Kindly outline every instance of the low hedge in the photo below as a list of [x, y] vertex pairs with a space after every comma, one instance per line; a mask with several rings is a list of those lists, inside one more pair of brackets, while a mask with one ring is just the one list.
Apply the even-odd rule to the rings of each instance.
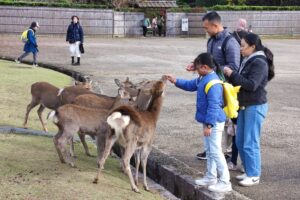
[[300, 6], [239, 6], [221, 5], [215, 5], [217, 6], [213, 6], [206, 9], [208, 10], [225, 11], [231, 10], [238, 11], [242, 11], [246, 10], [253, 11], [279, 11], [277, 10], [284, 11], [293, 11], [300, 10]]
[[113, 8], [108, 5], [104, 5], [86, 4], [76, 4], [64, 2], [65, 3], [47, 2], [37, 2], [19, 1], [10, 1], [0, 0], [0, 5], [9, 6], [18, 6], [23, 7], [21, 6], [38, 7], [50, 7], [69, 8], [87, 8], [106, 9], [111, 9]]

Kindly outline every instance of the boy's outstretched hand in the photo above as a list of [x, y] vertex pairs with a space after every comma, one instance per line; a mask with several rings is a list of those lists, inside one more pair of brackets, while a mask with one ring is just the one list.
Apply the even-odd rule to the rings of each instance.
[[172, 83], [175, 84], [176, 83], [176, 79], [173, 75], [167, 74], [168, 75], [164, 75], [167, 79], [168, 80]]

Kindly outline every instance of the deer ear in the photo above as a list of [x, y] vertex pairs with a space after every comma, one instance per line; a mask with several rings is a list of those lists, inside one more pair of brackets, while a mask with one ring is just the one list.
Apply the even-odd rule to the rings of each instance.
[[79, 85], [80, 83], [80, 82], [75, 80], [74, 83], [74, 85]]
[[121, 81], [118, 79], [114, 79], [115, 82], [118, 87], [122, 87]]

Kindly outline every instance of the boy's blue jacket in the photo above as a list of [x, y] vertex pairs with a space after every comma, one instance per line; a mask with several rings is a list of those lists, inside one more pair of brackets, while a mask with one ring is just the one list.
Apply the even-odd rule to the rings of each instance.
[[207, 95], [205, 92], [205, 87], [208, 82], [212, 80], [219, 79], [216, 73], [212, 72], [212, 73], [208, 74], [200, 79], [198, 78], [191, 80], [176, 79], [176, 87], [180, 88], [187, 91], [197, 91], [196, 110], [196, 114], [195, 119], [201, 123], [214, 125], [218, 122], [223, 122], [226, 120], [226, 116], [223, 110], [223, 88], [221, 84], [214, 84], [209, 90]]

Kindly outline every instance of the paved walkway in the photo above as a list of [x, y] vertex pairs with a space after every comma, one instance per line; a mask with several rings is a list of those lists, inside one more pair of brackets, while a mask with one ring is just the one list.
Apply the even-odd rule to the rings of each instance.
[[[264, 126], [261, 143], [262, 151], [262, 171], [261, 184], [255, 187], [247, 188], [239, 187], [233, 177], [238, 174], [231, 173], [234, 189], [240, 193], [251, 199], [300, 199], [300, 147], [299, 143], [300, 139], [300, 81], [300, 63], [298, 58], [300, 50], [300, 40], [272, 40], [268, 39], [264, 41], [273, 51], [275, 56], [276, 78], [268, 84], [269, 111]], [[86, 52], [82, 57], [82, 65], [78, 67], [71, 66], [68, 50], [68, 45], [63, 37], [39, 37], [39, 61], [77, 70], [86, 74], [90, 74], [94, 80], [98, 81], [103, 92], [108, 95], [116, 95], [116, 90], [113, 79], [129, 77], [135, 81], [145, 79], [157, 79], [165, 73], [171, 73], [181, 77], [191, 78], [197, 75], [184, 71], [184, 66], [198, 54], [205, 51], [206, 40], [197, 38], [190, 39], [174, 38], [108, 39], [86, 38], [85, 48]], [[183, 161], [190, 166], [200, 171], [204, 171], [205, 162], [196, 160], [194, 155], [203, 149], [202, 135], [200, 126], [194, 121], [195, 103], [195, 94], [181, 91], [169, 84], [163, 108], [157, 128], [157, 136], [155, 142], [156, 147], [167, 154]], [[0, 42], [2, 46], [0, 50], [0, 56], [17, 56], [22, 53], [22, 44], [18, 36], [11, 35], [7, 36], [0, 35]]]

